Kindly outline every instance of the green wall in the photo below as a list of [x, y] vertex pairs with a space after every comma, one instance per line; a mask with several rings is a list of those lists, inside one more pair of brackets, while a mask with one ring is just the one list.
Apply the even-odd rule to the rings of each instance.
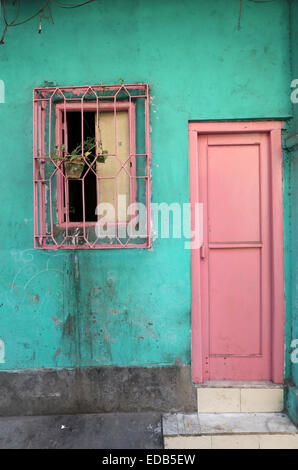
[[[285, 118], [290, 115], [289, 88], [290, 79], [289, 54], [288, 2], [284, 0], [258, 4], [244, 0], [241, 17], [241, 30], [237, 28], [240, 0], [167, 0], [155, 1], [137, 0], [117, 1], [99, 0], [85, 7], [66, 10], [52, 6], [54, 25], [44, 19], [42, 34], [37, 34], [39, 19], [8, 30], [5, 43], [0, 48], [0, 79], [4, 80], [6, 89], [5, 103], [0, 105], [1, 198], [0, 337], [5, 342], [5, 362], [0, 364], [0, 369], [12, 369], [98, 365], [132, 365], [157, 366], [190, 362], [190, 252], [184, 249], [184, 240], [156, 240], [152, 250], [70, 251], [49, 252], [33, 250], [32, 145], [32, 89], [48, 82], [64, 85], [128, 82], [149, 82], [151, 90], [153, 202], [188, 202], [188, 121], [202, 119], [240, 119]], [[36, 7], [36, 2], [27, 1], [24, 7], [27, 17]]]
[[[286, 285], [286, 312], [287, 316], [286, 333], [286, 378], [288, 384], [286, 398], [286, 405], [289, 413], [294, 422], [298, 423], [298, 363], [294, 363], [291, 359], [291, 342], [298, 338], [298, 242], [298, 187], [297, 183], [298, 179], [298, 103], [293, 103], [292, 107], [293, 119], [289, 122], [288, 137], [285, 141], [285, 151], [286, 155], [285, 162], [285, 173], [286, 177], [285, 186], [286, 217], [285, 221], [286, 227], [286, 258], [285, 269], [287, 282]], [[298, 78], [298, 54], [297, 50], [298, 38], [298, 2], [295, 0], [290, 0], [290, 34], [291, 66], [291, 81]]]

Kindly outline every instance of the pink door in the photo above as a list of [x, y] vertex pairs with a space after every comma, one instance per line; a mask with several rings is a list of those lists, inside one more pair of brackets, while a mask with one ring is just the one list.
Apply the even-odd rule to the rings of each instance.
[[[217, 124], [206, 123], [207, 131], [212, 127], [213, 133], [200, 132], [200, 124], [192, 124], [191, 147], [191, 171], [198, 174], [190, 177], [192, 202], [203, 203], [203, 247], [192, 251], [192, 285], [193, 333], [193, 375], [196, 382], [207, 380], [272, 380], [281, 382], [283, 375], [283, 314], [282, 257], [281, 150], [279, 141], [277, 150], [272, 151], [272, 132], [254, 130], [253, 123]], [[276, 253], [281, 258], [278, 263], [274, 258], [274, 247], [279, 244]], [[273, 184], [279, 178], [276, 188], [278, 193], [273, 196]], [[274, 292], [276, 276], [279, 280], [278, 292]], [[273, 237], [277, 222], [281, 225], [277, 229], [277, 239]], [[274, 332], [274, 328], [282, 328], [282, 334]], [[279, 151], [279, 162], [273, 162]], [[274, 275], [275, 268], [282, 270]]]

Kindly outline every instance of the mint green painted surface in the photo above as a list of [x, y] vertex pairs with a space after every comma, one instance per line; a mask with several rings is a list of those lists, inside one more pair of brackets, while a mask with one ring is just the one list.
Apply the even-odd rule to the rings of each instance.
[[[291, 268], [292, 273], [291, 282], [291, 299], [292, 321], [292, 339], [298, 339], [298, 144], [290, 155], [291, 165], [291, 185], [290, 189], [291, 225], [291, 249], [292, 259]], [[293, 2], [291, 14], [292, 26], [292, 64], [293, 78], [298, 78], [298, 52], [297, 48], [298, 40], [298, 2]], [[298, 135], [298, 103], [293, 104], [293, 116], [294, 116], [291, 135], [295, 134]], [[292, 378], [297, 388], [298, 386], [298, 363], [292, 363]]]
[[[293, 103], [292, 108], [293, 118], [289, 123], [287, 135], [291, 139], [285, 140], [285, 144], [288, 148], [285, 152], [285, 171], [284, 198], [286, 210], [285, 213], [285, 249], [286, 303], [286, 373], [287, 387], [285, 397], [285, 404], [289, 414], [293, 421], [298, 424], [298, 363], [292, 360], [297, 356], [291, 346], [292, 341], [298, 339], [298, 187], [297, 183], [298, 179], [298, 103]], [[297, 50], [298, 36], [298, 4], [296, 0], [290, 0], [290, 41], [291, 81], [298, 78], [298, 54]], [[286, 143], [292, 140], [292, 146]]]
[[285, 171], [286, 179], [284, 197], [287, 198], [287, 209], [285, 213], [285, 217], [286, 239], [286, 258], [285, 256], [286, 291], [286, 378], [298, 386], [298, 363], [291, 361], [291, 354], [293, 351], [291, 344], [293, 340], [298, 340], [298, 270], [297, 266], [298, 254], [298, 190], [297, 186], [298, 174], [298, 149], [294, 148], [287, 152], [285, 162]]
[[[47, 82], [63, 85], [114, 83], [121, 79], [128, 83], [149, 82], [152, 96], [151, 112], [153, 164], [153, 202], [188, 202], [188, 121], [199, 119], [244, 119], [283, 118], [290, 115], [289, 86], [290, 81], [289, 52], [288, 2], [283, 0], [258, 4], [243, 0], [241, 30], [237, 29], [239, 0], [163, 0], [159, 2], [141, 0], [113, 1], [98, 1], [79, 9], [65, 10], [52, 7], [55, 25], [44, 20], [42, 34], [37, 34], [38, 20], [9, 30], [5, 45], [0, 47], [0, 79], [4, 80], [6, 88], [5, 104], [0, 104], [1, 199], [0, 338], [5, 342], [5, 362], [0, 364], [1, 369], [103, 365], [136, 365], [153, 366], [170, 365], [176, 362], [190, 363], [190, 252], [184, 249], [184, 240], [157, 240], [152, 250], [134, 250], [51, 252], [33, 250], [32, 153], [32, 89]], [[26, 2], [26, 16], [36, 7], [36, 2]]]
[[290, 385], [289, 384], [286, 391], [286, 395], [287, 407], [289, 415], [295, 424], [296, 423], [298, 426], [298, 388], [294, 386]]

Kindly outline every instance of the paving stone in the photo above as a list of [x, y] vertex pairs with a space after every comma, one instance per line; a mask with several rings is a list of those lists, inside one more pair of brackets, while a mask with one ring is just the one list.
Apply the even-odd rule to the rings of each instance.
[[89, 414], [45, 416], [11, 417], [0, 418], [0, 449], [163, 449], [161, 426], [161, 415], [156, 413], [108, 413], [106, 414]]

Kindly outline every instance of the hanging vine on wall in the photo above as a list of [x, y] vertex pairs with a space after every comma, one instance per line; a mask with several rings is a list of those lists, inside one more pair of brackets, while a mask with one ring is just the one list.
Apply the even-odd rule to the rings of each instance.
[[[4, 39], [8, 30], [8, 28], [18, 26], [26, 23], [36, 18], [39, 18], [38, 29], [38, 33], [41, 33], [42, 29], [42, 23], [43, 19], [50, 20], [53, 24], [54, 21], [51, 10], [51, 5], [54, 4], [60, 8], [76, 8], [81, 7], [94, 1], [95, 0], [88, 0], [77, 4], [73, 3], [66, 3], [61, 1], [55, 0], [48, 0], [42, 3], [38, 0], [34, 0], [38, 8], [30, 17], [24, 19], [20, 19], [21, 12], [22, 0], [0, 0], [1, 10], [1, 18], [3, 22], [4, 27], [0, 41], [0, 44], [4, 44]], [[8, 16], [7, 8], [10, 4], [10, 10], [13, 10], [13, 20], [9, 19]]]
[[[51, 10], [51, 4], [54, 4], [59, 7], [64, 9], [71, 8], [78, 8], [95, 1], [96, 0], [87, 0], [78, 4], [71, 3], [67, 3], [57, 0], [47, 0], [41, 5], [39, 0], [33, 0], [39, 8], [37, 10], [33, 15], [23, 20], [19, 20], [21, 12], [21, 8], [22, 0], [0, 0], [1, 10], [1, 18], [4, 24], [4, 27], [0, 41], [0, 44], [4, 44], [4, 39], [7, 32], [8, 28], [21, 25], [32, 20], [37, 17], [39, 17], [38, 33], [42, 33], [42, 23], [43, 19], [50, 20], [53, 24], [54, 22]], [[240, 3], [237, 28], [239, 31], [241, 28], [241, 24], [242, 6], [243, 0], [239, 0]], [[8, 19], [7, 9], [6, 7], [10, 4], [13, 8], [14, 12], [14, 17], [10, 22]], [[277, 0], [247, 0], [253, 3], [270, 3]]]

